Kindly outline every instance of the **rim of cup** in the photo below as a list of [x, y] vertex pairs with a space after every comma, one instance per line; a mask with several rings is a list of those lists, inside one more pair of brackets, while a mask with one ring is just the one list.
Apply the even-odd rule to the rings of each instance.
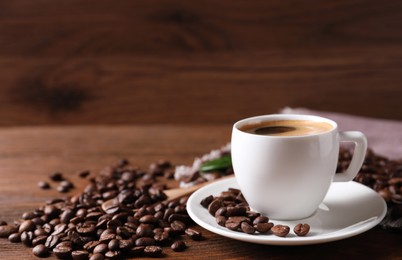
[[[303, 138], [322, 135], [330, 133], [337, 130], [338, 126], [336, 122], [330, 119], [323, 117], [314, 115], [298, 114], [269, 114], [267, 115], [262, 115], [245, 118], [238, 121], [233, 125], [233, 130], [241, 133], [242, 134], [254, 136], [260, 138], [290, 138], [288, 139], [297, 138]], [[262, 122], [269, 121], [278, 121], [280, 120], [302, 120], [318, 122], [323, 122], [331, 124], [332, 129], [328, 131], [306, 135], [298, 136], [288, 136], [260, 135], [256, 134], [248, 133], [239, 129], [241, 127], [248, 124], [258, 124]]]

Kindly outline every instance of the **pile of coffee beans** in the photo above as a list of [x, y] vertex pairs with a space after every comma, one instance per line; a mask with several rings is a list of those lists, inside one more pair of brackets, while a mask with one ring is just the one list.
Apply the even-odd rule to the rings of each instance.
[[[370, 148], [367, 153], [362, 167], [360, 171], [357, 175], [354, 180], [367, 186], [378, 192], [388, 204], [388, 211], [386, 216], [380, 225], [384, 228], [402, 232], [402, 160], [391, 160], [385, 157], [375, 154]], [[341, 172], [345, 171], [349, 164], [353, 153], [348, 149], [343, 148], [340, 152], [338, 167], [337, 172]]]
[[[54, 182], [58, 183], [57, 190], [61, 193], [66, 193], [70, 191], [74, 188], [74, 184], [65, 178], [62, 173], [58, 172], [55, 172], [49, 175], [49, 179]], [[51, 185], [46, 181], [39, 181], [38, 183], [38, 187], [42, 189], [50, 189]], [[78, 173], [81, 178], [84, 178], [89, 175], [90, 171], [83, 171]]]
[[[393, 204], [402, 204], [402, 160], [390, 160], [382, 156], [375, 154], [372, 150], [368, 150], [362, 168], [355, 178], [356, 181], [370, 187], [379, 193], [383, 197], [386, 202]], [[340, 156], [337, 172], [345, 171], [349, 164], [352, 156], [351, 150], [341, 149]]]
[[[275, 225], [274, 223], [270, 222], [268, 217], [264, 216], [257, 212], [251, 211], [240, 190], [234, 188], [230, 188], [226, 191], [224, 191], [218, 196], [210, 195], [204, 198], [200, 203], [216, 220], [217, 224], [233, 231], [243, 232], [247, 234], [266, 234], [271, 233], [280, 237], [286, 237], [290, 231], [290, 227], [285, 225]], [[297, 236], [304, 236], [308, 234], [310, 227], [308, 224], [298, 223], [293, 230]]]
[[[165, 201], [167, 197], [163, 191], [166, 187], [156, 180], [160, 177], [172, 178], [172, 166], [169, 162], [163, 161], [152, 164], [147, 172], [135, 167], [130, 167], [127, 160], [123, 160], [117, 165], [104, 168], [98, 176], [89, 179], [90, 183], [82, 193], [63, 199], [52, 199], [39, 208], [23, 214], [21, 219], [11, 225], [4, 222], [0, 223], [0, 238], [8, 238], [11, 243], [22, 243], [26, 246], [31, 247], [34, 255], [40, 257], [45, 257], [53, 255], [61, 259], [119, 259], [136, 256], [159, 257], [164, 256], [164, 248], [168, 247], [177, 252], [185, 250], [187, 246], [183, 239], [202, 240], [202, 234], [190, 227], [193, 223], [186, 210], [187, 197], [168, 202]], [[51, 180], [62, 182], [66, 180], [59, 174], [53, 174]], [[84, 173], [82, 177], [86, 177], [89, 173]]]

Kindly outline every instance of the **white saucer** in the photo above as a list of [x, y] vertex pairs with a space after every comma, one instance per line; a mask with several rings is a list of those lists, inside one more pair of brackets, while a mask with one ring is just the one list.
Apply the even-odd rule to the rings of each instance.
[[[203, 208], [200, 204], [201, 200], [210, 195], [218, 196], [222, 191], [226, 191], [229, 187], [238, 188], [238, 185], [234, 177], [232, 178], [218, 181], [203, 187], [191, 195], [187, 203], [187, 210], [190, 216], [197, 224], [210, 231], [217, 234], [234, 239], [254, 243], [272, 245], [302, 245], [323, 243], [342, 239], [357, 235], [366, 231], [377, 225], [385, 216], [387, 209], [386, 203], [381, 196], [371, 189], [363, 185], [356, 182], [333, 183], [326, 197], [314, 215], [305, 219], [293, 221], [282, 221], [271, 219], [274, 224], [284, 224], [291, 227], [291, 232], [284, 238], [276, 236], [270, 233], [266, 234], [255, 234], [251, 235], [240, 232], [232, 231], [217, 224], [214, 217], [210, 215], [207, 209]], [[299, 237], [294, 234], [292, 228], [299, 223], [306, 223], [310, 225], [310, 231], [308, 235], [304, 237]]]

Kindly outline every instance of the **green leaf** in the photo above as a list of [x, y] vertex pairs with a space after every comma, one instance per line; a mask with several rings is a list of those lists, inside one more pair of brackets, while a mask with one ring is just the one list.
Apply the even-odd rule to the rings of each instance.
[[223, 170], [231, 167], [232, 165], [231, 155], [226, 155], [221, 157], [220, 158], [203, 163], [200, 169], [201, 172], [206, 172], [218, 170]]

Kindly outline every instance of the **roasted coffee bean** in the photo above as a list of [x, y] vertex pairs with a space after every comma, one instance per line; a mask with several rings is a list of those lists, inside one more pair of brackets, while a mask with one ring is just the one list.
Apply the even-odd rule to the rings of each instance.
[[94, 254], [99, 253], [103, 254], [107, 252], [108, 250], [108, 245], [104, 243], [100, 243], [102, 244], [98, 244], [93, 250], [93, 252]]
[[63, 223], [68, 224], [70, 221], [74, 216], [75, 215], [73, 210], [71, 209], [66, 209], [61, 213], [60, 217], [60, 221]]
[[255, 225], [259, 223], [268, 223], [269, 219], [268, 217], [264, 216], [259, 216], [255, 218], [253, 222], [254, 226]]
[[72, 251], [71, 255], [74, 260], [87, 260], [89, 257], [89, 252], [84, 250], [74, 250], [76, 251]]
[[217, 218], [216, 216], [216, 221], [218, 225], [223, 226], [225, 226], [225, 224], [227, 220], [228, 219], [224, 216], [218, 216]]
[[131, 237], [131, 235], [135, 233], [135, 230], [129, 228], [123, 227], [118, 226], [116, 230], [116, 234], [122, 237], [123, 238], [127, 238]]
[[38, 244], [40, 245], [36, 245], [32, 250], [33, 254], [38, 257], [42, 258], [43, 257], [47, 257], [49, 254], [48, 248], [42, 244]]
[[50, 173], [49, 177], [51, 180], [56, 181], [60, 181], [64, 180], [64, 178], [62, 174], [63, 173], [56, 172], [51, 174]]
[[72, 248], [67, 246], [56, 246], [52, 251], [55, 256], [60, 259], [70, 258], [72, 252]]
[[273, 234], [280, 237], [284, 237], [288, 234], [290, 230], [289, 226], [283, 225], [276, 225], [272, 227], [271, 230]]
[[55, 235], [50, 235], [47, 239], [45, 243], [45, 246], [50, 249], [52, 249], [57, 245], [59, 241], [59, 237]]
[[254, 234], [255, 232], [255, 228], [248, 223], [246, 222], [242, 222], [240, 227], [243, 232], [249, 234]]
[[107, 191], [103, 193], [102, 192], [102, 196], [104, 200], [109, 200], [114, 198], [118, 195], [118, 191], [114, 190], [109, 190], [111, 191]]
[[9, 235], [18, 231], [18, 228], [16, 226], [6, 225], [1, 225], [0, 228], [0, 238], [7, 238]]
[[82, 171], [78, 172], [78, 176], [81, 178], [85, 178], [90, 175], [90, 171], [86, 170], [84, 171]]
[[66, 228], [66, 224], [62, 223], [61, 222], [59, 218], [55, 218], [49, 221], [50, 226], [51, 225], [54, 226], [54, 231], [62, 230], [60, 231], [62, 232], [66, 229], [62, 229], [61, 226], [57, 226], [60, 224], [62, 224], [63, 227]]
[[186, 224], [180, 221], [176, 220], [174, 221], [173, 221], [170, 225], [173, 231], [174, 231], [181, 234], [182, 233], [184, 232], [186, 228]]
[[233, 206], [226, 207], [227, 211], [226, 215], [229, 216], [244, 216], [246, 214], [247, 208], [248, 207], [237, 206], [231, 207]]
[[67, 228], [67, 224], [61, 223], [57, 224], [54, 228], [54, 230], [52, 234], [53, 235], [57, 235], [63, 233]]
[[220, 208], [216, 211], [214, 215], [215, 217], [222, 216], [226, 216], [227, 214], [227, 209], [226, 207], [222, 207]]
[[168, 219], [168, 222], [171, 223], [176, 220], [180, 221], [186, 224], [190, 223], [191, 222], [191, 218], [187, 215], [174, 213], [175, 214], [170, 215]]
[[60, 182], [60, 186], [64, 187], [68, 189], [70, 189], [74, 187], [74, 184], [71, 182], [67, 180], [64, 180]]
[[156, 243], [155, 239], [148, 237], [141, 237], [135, 240], [135, 245], [138, 246], [144, 246], [155, 245]]
[[161, 247], [160, 246], [156, 246], [150, 245], [152, 246], [146, 246], [144, 249], [144, 253], [146, 256], [153, 257], [159, 257], [161, 256], [163, 251]]
[[228, 221], [231, 222], [239, 222], [237, 223], [246, 222], [251, 223], [250, 219], [244, 216], [232, 216], [228, 218]]
[[37, 237], [45, 235], [49, 235], [48, 234], [42, 227], [38, 227], [38, 228], [34, 230], [34, 235]]
[[304, 224], [301, 223], [297, 224], [294, 228], [294, 233], [298, 236], [303, 236], [307, 235], [310, 229], [310, 226], [308, 224]]
[[90, 260], [104, 260], [104, 255], [100, 253], [96, 253], [92, 255], [89, 259]]
[[61, 193], [65, 193], [70, 191], [70, 189], [64, 186], [59, 185], [57, 188], [57, 192], [58, 191]]
[[130, 250], [133, 246], [134, 244], [132, 240], [130, 239], [121, 239], [123, 240], [119, 240], [119, 246], [120, 250], [125, 251], [126, 251]]
[[164, 220], [168, 220], [171, 215], [175, 213], [174, 210], [175, 209], [169, 208], [165, 210], [163, 218]]
[[140, 224], [136, 230], [136, 233], [138, 237], [152, 237], [153, 235], [153, 229], [151, 225], [147, 224]]
[[45, 234], [49, 234], [53, 232], [54, 227], [48, 223], [45, 223], [42, 227], [42, 229], [47, 233]]
[[143, 254], [145, 247], [143, 246], [137, 246], [132, 248], [131, 249], [128, 253], [130, 256], [139, 256]]
[[87, 214], [87, 209], [83, 208], [81, 208], [76, 211], [76, 216], [79, 217], [85, 217]]
[[224, 206], [223, 202], [221, 202], [223, 201], [219, 199], [215, 199], [209, 204], [208, 209], [209, 213], [213, 216], [215, 216], [216, 211], [220, 208]]
[[43, 235], [35, 237], [32, 241], [32, 245], [35, 246], [40, 245], [38, 244], [42, 244], [44, 245], [47, 239], [47, 236], [46, 235]]
[[121, 221], [117, 219], [111, 219], [113, 220], [109, 220], [106, 224], [106, 227], [113, 230], [116, 230], [117, 227], [122, 225]]
[[0, 226], [6, 226], [7, 224], [7, 222], [2, 220], [1, 222], [0, 220]]
[[34, 235], [32, 231], [25, 231], [23, 232], [22, 232], [20, 236], [21, 242], [25, 245], [29, 247], [32, 246], [32, 242], [34, 238]]
[[171, 249], [176, 252], [180, 252], [184, 251], [187, 247], [184, 241], [178, 240], [179, 241], [175, 241], [171, 246]]
[[258, 232], [264, 234], [262, 233], [266, 233], [269, 232], [274, 225], [273, 224], [273, 223], [268, 222], [270, 223], [258, 223], [253, 225], [253, 226]]
[[58, 215], [59, 213], [59, 209], [57, 208], [53, 205], [49, 205], [45, 206], [44, 210], [44, 214], [48, 216], [48, 217], [52, 219]]
[[225, 226], [227, 228], [231, 230], [236, 231], [240, 228], [241, 222], [237, 222], [229, 221], [230, 220], [226, 221]]
[[44, 189], [50, 189], [50, 184], [48, 182], [44, 181], [39, 181], [37, 184], [39, 188]]
[[389, 185], [402, 185], [402, 177], [393, 177], [395, 178], [391, 178], [388, 182]]
[[19, 233], [13, 233], [9, 235], [8, 240], [13, 243], [17, 243], [21, 242], [20, 235]]
[[102, 243], [99, 241], [89, 241], [91, 242], [86, 242], [88, 243], [84, 244], [83, 248], [88, 251], [91, 252], [93, 252], [94, 248], [98, 245]]
[[222, 192], [220, 196], [223, 200], [228, 201], [234, 201], [236, 199], [236, 195], [230, 191], [225, 191], [223, 192]]
[[84, 222], [86, 223], [81, 223], [77, 224], [76, 229], [77, 232], [82, 235], [86, 235], [93, 234], [95, 232], [96, 226], [95, 224], [91, 223]]
[[[105, 230], [101, 235], [99, 239], [99, 241], [106, 243], [107, 243], [111, 240], [116, 238], [116, 234], [111, 233], [105, 234]], [[108, 231], [107, 229], [106, 231]]]
[[134, 205], [136, 208], [140, 208], [145, 205], [149, 205], [153, 202], [152, 201], [148, 194], [144, 194], [142, 195], [138, 198], [134, 204]]
[[73, 247], [73, 243], [70, 241], [63, 241], [59, 243], [58, 242], [57, 246], [69, 247]]
[[118, 251], [109, 251], [105, 253], [105, 257], [108, 259], [119, 259], [120, 257], [120, 252]]
[[188, 227], [185, 231], [186, 234], [193, 240], [198, 241], [202, 239], [202, 234], [199, 232], [193, 229], [189, 228]]
[[113, 239], [109, 241], [108, 246], [109, 250], [111, 251], [115, 251], [119, 250], [119, 240], [115, 239]]
[[32, 220], [36, 227], [37, 226], [42, 226], [45, 222], [42, 218], [38, 217], [33, 218]]
[[68, 238], [72, 243], [76, 245], [82, 246], [85, 244], [85, 240], [84, 242], [82, 235], [81, 237], [76, 231], [72, 230], [67, 233], [68, 237]]
[[157, 218], [152, 215], [146, 215], [142, 217], [141, 217], [139, 221], [141, 222], [139, 223], [149, 224], [153, 224], [157, 222], [158, 220]]
[[33, 231], [35, 229], [35, 225], [32, 220], [26, 220], [22, 222], [19, 227], [19, 233], [21, 233], [25, 231]]
[[164, 231], [159, 233], [156, 233], [154, 236], [155, 241], [159, 244], [164, 244], [169, 242], [170, 240], [170, 232]]
[[214, 196], [210, 195], [207, 197], [206, 197], [202, 200], [201, 201], [201, 205], [205, 208], [207, 209], [210, 203], [214, 200]]

